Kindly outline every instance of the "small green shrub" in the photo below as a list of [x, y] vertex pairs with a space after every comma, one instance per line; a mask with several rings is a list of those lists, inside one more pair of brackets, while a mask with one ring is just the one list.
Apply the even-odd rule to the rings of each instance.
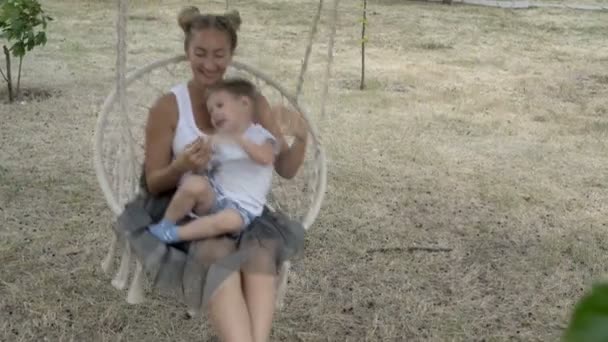
[[[46, 30], [48, 22], [54, 20], [50, 16], [46, 15], [41, 6], [38, 0], [5, 0], [0, 2], [0, 39], [5, 41], [11, 46], [3, 45], [3, 50], [6, 63], [6, 73], [0, 67], [0, 72], [7, 84], [8, 89], [9, 103], [19, 96], [22, 62], [26, 54], [37, 46], [45, 45], [47, 41]], [[16, 88], [13, 87], [11, 60], [11, 56], [17, 58], [19, 62]]]

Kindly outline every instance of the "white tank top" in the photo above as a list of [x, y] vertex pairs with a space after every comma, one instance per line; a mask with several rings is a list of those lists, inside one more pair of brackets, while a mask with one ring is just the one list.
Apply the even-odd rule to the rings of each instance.
[[186, 146], [199, 137], [207, 137], [197, 126], [194, 117], [191, 100], [188, 89], [187, 84], [180, 84], [172, 88], [171, 92], [175, 95], [178, 107], [178, 119], [172, 144], [172, 151], [174, 158], [184, 150]]

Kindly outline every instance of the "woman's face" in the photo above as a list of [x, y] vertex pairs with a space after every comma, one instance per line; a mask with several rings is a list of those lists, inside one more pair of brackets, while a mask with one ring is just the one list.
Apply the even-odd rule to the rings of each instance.
[[230, 36], [226, 33], [213, 28], [209, 28], [193, 33], [189, 46], [187, 56], [190, 62], [194, 80], [199, 86], [205, 87], [213, 84], [222, 79], [225, 72], [232, 59]]

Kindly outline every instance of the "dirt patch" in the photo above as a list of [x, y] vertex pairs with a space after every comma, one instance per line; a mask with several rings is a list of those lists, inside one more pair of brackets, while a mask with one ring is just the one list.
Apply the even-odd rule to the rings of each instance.
[[157, 17], [149, 15], [129, 15], [128, 18], [128, 20], [141, 21], [157, 21], [161, 19]]
[[594, 74], [589, 77], [592, 79], [597, 83], [603, 85], [608, 85], [608, 74]]
[[[25, 104], [29, 102], [42, 102], [50, 98], [55, 97], [60, 97], [62, 93], [61, 90], [48, 89], [40, 88], [26, 88], [20, 90], [18, 97], [14, 98], [14, 103], [20, 103]], [[2, 99], [3, 103], [7, 104], [9, 103], [7, 90], [5, 89], [2, 91], [0, 91], [0, 99]]]

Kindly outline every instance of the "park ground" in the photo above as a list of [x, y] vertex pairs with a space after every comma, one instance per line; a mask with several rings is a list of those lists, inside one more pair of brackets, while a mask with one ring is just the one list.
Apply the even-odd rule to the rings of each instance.
[[[605, 275], [608, 262], [608, 45], [608, 13], [554, 9], [513, 10], [407, 1], [369, 0], [366, 90], [360, 90], [360, 3], [342, 0], [326, 118], [313, 115], [329, 158], [328, 191], [317, 221], [307, 236], [305, 256], [295, 264], [284, 309], [277, 314], [271, 340], [286, 341], [558, 341], [576, 301], [597, 280]], [[111, 214], [97, 184], [92, 161], [92, 138], [99, 109], [114, 82], [116, 1], [50, 0], [41, 3], [55, 20], [48, 25], [49, 44], [29, 54], [24, 63], [24, 99], [11, 105], [0, 101], [0, 341], [199, 341], [213, 336], [205, 320], [185, 319], [183, 306], [152, 292], [141, 306], [127, 305], [124, 292], [115, 290], [99, 266], [109, 244]], [[316, 1], [242, 0], [230, 2], [244, 18], [237, 57], [269, 74], [289, 89], [294, 89]], [[224, 2], [152, 1], [131, 1], [129, 29], [129, 65], [131, 69], [182, 52], [181, 33], [174, 21], [181, 6], [193, 3], [217, 13], [224, 8]], [[324, 11], [302, 98], [317, 112], [325, 68], [330, 12]], [[416, 246], [448, 248], [444, 251], [407, 250]]]

